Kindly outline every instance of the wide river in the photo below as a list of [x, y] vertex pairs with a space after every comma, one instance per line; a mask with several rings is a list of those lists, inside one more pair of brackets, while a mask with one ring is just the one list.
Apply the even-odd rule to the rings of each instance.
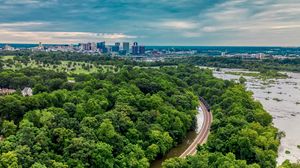
[[[264, 81], [257, 79], [253, 77], [249, 77], [245, 76], [247, 80], [246, 84], [246, 88], [254, 93], [253, 95], [255, 99], [261, 102], [264, 107], [273, 117], [273, 123], [280, 131], [284, 131], [286, 135], [281, 141], [281, 145], [279, 151], [278, 164], [281, 164], [284, 160], [288, 159], [293, 162], [297, 162], [300, 158], [300, 149], [296, 146], [300, 144], [300, 73], [287, 73], [290, 78], [286, 79], [270, 79], [274, 81]], [[222, 69], [219, 71], [214, 71], [214, 76], [222, 79], [233, 80], [237, 80], [241, 77], [237, 75], [226, 74], [225, 72], [233, 71], [236, 72], [247, 72], [249, 71], [234, 69]], [[286, 151], [290, 151], [290, 154], [287, 154]]]

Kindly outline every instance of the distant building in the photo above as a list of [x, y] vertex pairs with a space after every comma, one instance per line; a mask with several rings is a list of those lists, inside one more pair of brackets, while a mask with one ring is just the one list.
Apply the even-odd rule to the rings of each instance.
[[91, 43], [91, 51], [97, 51], [97, 47], [96, 43], [92, 42], [94, 43]]
[[84, 51], [88, 50], [88, 44], [86, 43], [80, 43], [79, 45], [79, 49], [82, 51]]
[[42, 42], [39, 42], [38, 50], [39, 49], [40, 50], [44, 49]]
[[25, 96], [32, 96], [33, 94], [33, 90], [31, 88], [27, 87], [26, 87], [22, 90], [22, 94], [25, 98]]
[[257, 57], [259, 59], [264, 59], [266, 56], [267, 55], [263, 53], [259, 53]]
[[144, 55], [145, 53], [145, 46], [139, 46], [139, 55]]
[[134, 42], [132, 48], [132, 54], [134, 55], [138, 55], [139, 53], [139, 47], [137, 42]]
[[123, 42], [123, 50], [127, 51], [125, 52], [128, 53], [130, 52], [130, 43], [128, 42]]
[[120, 50], [119, 53], [119, 55], [126, 55], [127, 53], [127, 51], [125, 50]]
[[48, 46], [46, 50], [48, 52], [54, 51], [69, 52], [74, 52], [75, 50], [74, 46], [72, 45], [57, 45], [53, 46]]
[[98, 48], [100, 52], [101, 51], [103, 53], [107, 53], [107, 49], [105, 43], [106, 42], [100, 42], [98, 43], [97, 44], [97, 50]]
[[145, 46], [139, 46], [137, 42], [134, 42], [133, 46], [132, 47], [132, 54], [135, 55], [141, 55], [145, 54]]
[[3, 48], [4, 51], [14, 51], [15, 49], [15, 48], [8, 45], [5, 45]]
[[114, 47], [113, 45], [112, 48], [112, 52], [119, 52], [120, 50], [120, 43], [116, 42], [118, 43], [115, 43]]
[[86, 49], [87, 51], [91, 51], [92, 49], [92, 43], [87, 43], [86, 45]]

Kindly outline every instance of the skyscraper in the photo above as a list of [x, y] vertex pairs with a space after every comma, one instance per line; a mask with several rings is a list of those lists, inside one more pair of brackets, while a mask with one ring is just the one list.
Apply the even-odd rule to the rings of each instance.
[[120, 48], [120, 43], [118, 42], [116, 42], [114, 46], [112, 48], [112, 52], [119, 52]]
[[125, 52], [128, 53], [129, 53], [130, 49], [130, 43], [128, 42], [123, 42], [123, 50], [127, 51]]
[[91, 49], [91, 43], [80, 43], [79, 46], [80, 50], [85, 51], [90, 51]]
[[144, 55], [145, 53], [145, 46], [139, 46], [139, 55]]
[[139, 53], [139, 47], [137, 42], [134, 42], [132, 48], [132, 54], [134, 55], [138, 55]]
[[91, 45], [91, 51], [95, 51], [93, 52], [97, 51], [97, 47], [95, 42], [92, 42]]
[[107, 51], [105, 44], [105, 41], [97, 43], [97, 47], [102, 53], [106, 53]]

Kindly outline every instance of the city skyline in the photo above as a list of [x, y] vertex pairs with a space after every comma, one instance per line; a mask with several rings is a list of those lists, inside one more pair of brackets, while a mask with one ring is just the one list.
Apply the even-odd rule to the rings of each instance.
[[116, 0], [110, 1], [104, 0], [100, 1], [92, 0], [81, 1], [77, 0], [70, 2], [59, 0], [49, 0], [45, 2], [40, 0], [0, 0], [0, 43], [35, 43], [39, 42], [51, 44], [72, 44], [84, 42], [92, 42], [105, 41], [109, 44], [126, 41], [132, 43], [135, 41], [147, 46], [152, 45], [162, 46], [166, 45], [189, 46], [187, 45], [200, 46], [300, 46], [299, 32], [300, 24], [300, 2], [295, 0], [258, 0], [254, 1], [248, 0], [214, 0], [209, 2], [202, 0], [183, 0], [179, 1], [163, 0], [158, 0], [154, 2], [147, 0], [134, 1], [132, 0]]

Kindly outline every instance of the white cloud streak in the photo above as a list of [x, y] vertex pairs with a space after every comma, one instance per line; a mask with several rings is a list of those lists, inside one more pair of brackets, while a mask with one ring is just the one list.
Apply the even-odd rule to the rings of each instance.
[[[220, 39], [216, 38], [215, 41], [219, 40], [218, 44], [224, 43], [220, 45], [285, 45], [283, 46], [292, 45], [300, 45], [300, 40], [294, 37], [300, 36], [300, 3], [292, 0], [283, 1], [277, 0], [273, 1], [267, 0], [261, 0], [257, 1], [249, 0], [232, 0], [217, 5], [199, 16], [201, 23], [198, 29], [193, 29], [193, 34], [201, 36], [207, 36], [219, 34], [221, 37]], [[188, 35], [185, 37], [190, 37], [188, 32], [184, 32], [183, 35]]]
[[179, 30], [189, 29], [193, 29], [198, 27], [198, 24], [194, 22], [178, 20], [171, 20], [169, 21], [163, 21], [158, 23], [158, 25], [156, 22], [156, 26], [162, 28], [172, 29]]
[[44, 43], [67, 43], [92, 42], [96, 42], [101, 40], [105, 40], [108, 42], [112, 42], [116, 40], [129, 39], [133, 39], [138, 37], [134, 36], [128, 35], [121, 33], [105, 33], [83, 32], [62, 32], [40, 31], [25, 31], [22, 29], [31, 28], [42, 28], [46, 26], [52, 25], [51, 23], [43, 22], [15, 22], [13, 23], [0, 23], [0, 32], [1, 42], [7, 42], [11, 43], [15, 42], [28, 43], [35, 43], [40, 41]]

